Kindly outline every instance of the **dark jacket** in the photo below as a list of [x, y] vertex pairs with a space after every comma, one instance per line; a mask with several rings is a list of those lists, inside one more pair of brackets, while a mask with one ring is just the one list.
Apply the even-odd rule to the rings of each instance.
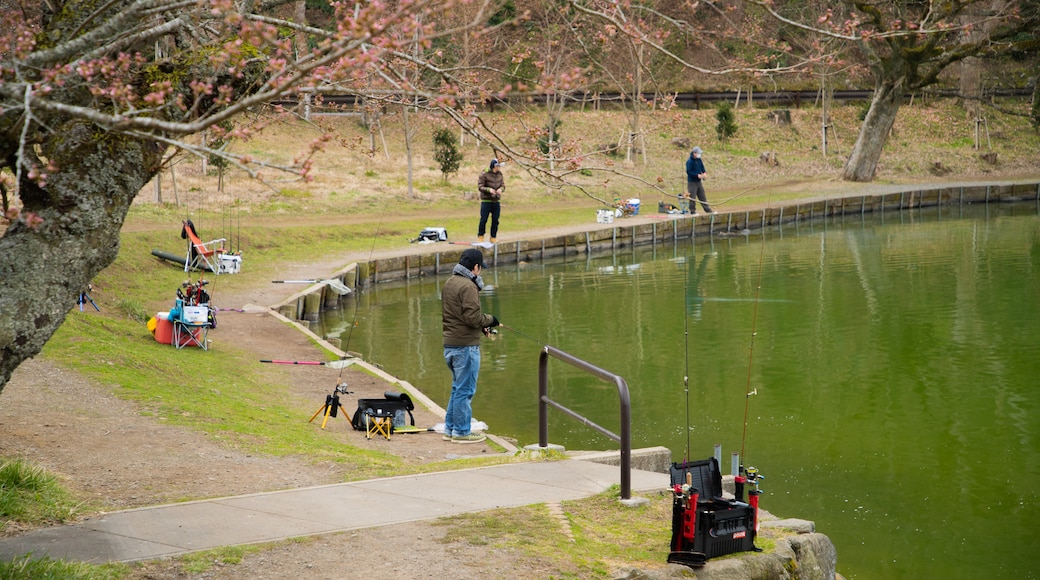
[[444, 346], [479, 346], [483, 328], [491, 326], [495, 319], [491, 314], [482, 314], [479, 298], [479, 290], [475, 281], [467, 276], [460, 274], [452, 274], [442, 287], [442, 308], [443, 342]]
[[492, 192], [500, 188], [505, 191], [504, 176], [500, 171], [493, 171], [489, 169], [482, 172], [478, 179], [478, 189], [481, 201], [499, 201], [502, 195]]
[[686, 163], [687, 182], [696, 182], [701, 181], [699, 175], [707, 172], [702, 159], [696, 158], [691, 154]]

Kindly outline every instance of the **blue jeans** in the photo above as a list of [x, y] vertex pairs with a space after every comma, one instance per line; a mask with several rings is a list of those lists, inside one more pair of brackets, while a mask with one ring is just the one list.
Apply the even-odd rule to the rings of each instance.
[[477, 382], [481, 359], [480, 346], [462, 346], [458, 347], [446, 346], [444, 350], [444, 357], [447, 364], [452, 373], [452, 389], [446, 412], [445, 423], [445, 434], [452, 436], [464, 436], [470, 434], [471, 430], [472, 411], [471, 402], [476, 392]]

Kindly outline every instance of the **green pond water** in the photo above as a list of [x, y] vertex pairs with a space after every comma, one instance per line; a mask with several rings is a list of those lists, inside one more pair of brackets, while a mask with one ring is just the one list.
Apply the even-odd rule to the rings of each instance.
[[[790, 225], [744, 236], [624, 249], [616, 254], [505, 266], [484, 271], [483, 306], [510, 327], [485, 344], [474, 414], [499, 435], [515, 438], [521, 445], [537, 443], [537, 364], [541, 344], [549, 344], [625, 378], [632, 393], [632, 447], [667, 446], [676, 460], [708, 458], [721, 443], [724, 473], [729, 473], [731, 452], [744, 450], [743, 461], [764, 473], [762, 507], [778, 516], [811, 519], [837, 546], [840, 572], [849, 578], [1034, 578], [1039, 574], [1040, 462], [1040, 225], [1037, 203], [934, 208]], [[445, 407], [451, 378], [442, 358], [439, 277], [370, 288], [354, 303], [323, 317], [323, 333], [341, 333], [345, 346], [413, 384]], [[550, 358], [549, 393], [552, 398], [617, 434], [619, 411], [616, 387]], [[550, 411], [549, 441], [573, 449], [616, 449], [618, 444], [559, 412]]]

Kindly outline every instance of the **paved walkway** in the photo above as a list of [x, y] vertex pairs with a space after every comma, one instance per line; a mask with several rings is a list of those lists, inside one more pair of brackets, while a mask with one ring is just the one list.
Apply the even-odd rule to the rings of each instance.
[[[7, 561], [30, 552], [39, 557], [94, 563], [154, 559], [225, 546], [258, 543], [443, 517], [457, 514], [583, 498], [597, 494], [620, 482], [620, 467], [569, 458], [561, 461], [528, 462], [473, 469], [390, 478], [149, 507], [110, 513], [73, 525], [42, 529], [0, 541], [0, 559]], [[669, 475], [632, 469], [632, 493], [663, 491], [669, 484]]]

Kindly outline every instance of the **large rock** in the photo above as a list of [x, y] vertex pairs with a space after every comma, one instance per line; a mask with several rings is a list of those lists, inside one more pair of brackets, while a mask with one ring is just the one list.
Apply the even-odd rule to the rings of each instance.
[[672, 564], [660, 569], [648, 570], [625, 568], [614, 575], [615, 580], [662, 580], [676, 578], [695, 578], [700, 580], [834, 580], [836, 576], [837, 555], [835, 547], [826, 535], [817, 533], [795, 535], [777, 540], [776, 550], [770, 553], [759, 553], [751, 552], [738, 556], [710, 560], [701, 569]]

